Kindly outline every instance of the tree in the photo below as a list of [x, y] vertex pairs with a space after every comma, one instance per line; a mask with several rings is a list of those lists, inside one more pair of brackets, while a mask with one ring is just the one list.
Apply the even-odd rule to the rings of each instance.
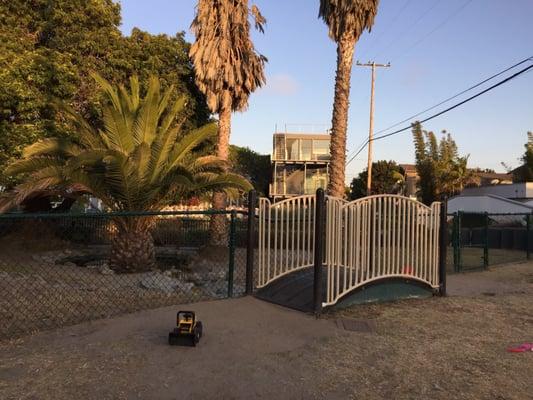
[[524, 145], [525, 151], [524, 155], [521, 157], [522, 165], [512, 171], [513, 175], [513, 182], [517, 183], [524, 182], [529, 182], [533, 181], [533, 132], [527, 132], [528, 142]]
[[[396, 194], [400, 193], [403, 187], [404, 177], [404, 170], [393, 161], [380, 160], [372, 163], [372, 183], [371, 190], [372, 194]], [[367, 168], [351, 181], [349, 199], [354, 200], [362, 197], [367, 196], [366, 186], [368, 173]]]
[[270, 156], [260, 154], [246, 147], [242, 147], [231, 145], [229, 151], [229, 160], [232, 172], [236, 173], [245, 177], [248, 179], [260, 196], [268, 196], [269, 185], [271, 176], [271, 167]]
[[420, 123], [417, 122], [412, 125], [412, 130], [415, 147], [415, 153], [416, 167], [420, 180], [420, 186], [419, 195], [424, 203], [429, 205], [434, 201], [460, 193], [467, 183], [471, 181], [472, 177], [472, 172], [467, 168], [468, 156], [459, 156], [457, 145], [448, 132], [442, 130], [443, 136], [439, 143], [434, 133], [430, 131], [424, 131]]
[[[184, 130], [185, 98], [179, 98], [171, 103], [173, 87], [161, 93], [159, 79], [151, 77], [145, 97], [141, 97], [140, 85], [136, 76], [130, 79], [130, 92], [122, 85], [117, 88], [96, 74], [95, 79], [102, 89], [106, 100], [102, 106], [102, 126], [94, 126], [71, 107], [58, 103], [58, 109], [75, 130], [71, 136], [44, 139], [26, 148], [21, 159], [11, 165], [7, 172], [11, 174], [24, 174], [24, 181], [2, 198], [2, 209], [6, 210], [28, 198], [44, 193], [65, 196], [77, 196], [89, 194], [102, 200], [106, 207], [114, 211], [129, 212], [157, 211], [184, 198], [216, 190], [230, 191], [239, 189], [244, 190], [252, 187], [243, 177], [223, 171], [225, 162], [214, 156], [197, 157], [192, 151], [207, 138], [216, 134], [216, 124], [211, 123], [190, 131]], [[151, 268], [155, 261], [154, 245], [150, 230], [154, 222], [152, 217], [113, 217], [117, 231], [112, 243], [110, 266], [117, 271], [136, 271]]]
[[330, 150], [331, 160], [329, 172], [328, 193], [333, 196], [342, 197], [345, 185], [346, 141], [348, 116], [351, 74], [355, 45], [364, 30], [371, 30], [378, 7], [379, 0], [320, 0], [319, 15], [329, 27], [329, 35], [337, 44], [337, 63], [332, 120], [332, 126]]
[[[266, 58], [256, 52], [250, 37], [249, 13], [254, 17], [255, 28], [262, 32], [266, 21], [255, 5], [249, 8], [247, 0], [198, 0], [197, 12], [191, 26], [196, 38], [189, 52], [195, 68], [197, 85], [206, 97], [208, 106], [213, 113], [218, 113], [219, 123], [217, 142], [217, 157], [228, 161], [229, 153], [229, 141], [231, 129], [231, 112], [242, 111], [247, 108], [249, 95], [265, 83], [264, 68]], [[211, 230], [213, 244], [225, 246], [225, 220], [222, 215], [212, 219]], [[224, 193], [215, 193], [213, 197], [213, 205], [215, 209], [224, 209], [226, 202]]]
[[163, 89], [175, 84], [174, 99], [186, 95], [188, 107], [183, 111], [187, 117], [185, 122], [191, 129], [204, 124], [209, 120], [210, 114], [203, 95], [194, 84], [194, 72], [188, 54], [190, 46], [184, 39], [183, 32], [173, 36], [149, 34], [134, 28], [129, 37], [123, 36], [119, 28], [121, 22], [120, 5], [112, 0], [12, 0], [0, 2], [0, 119], [0, 186], [11, 187], [17, 182], [4, 174], [5, 166], [19, 157], [24, 147], [42, 138], [69, 135], [68, 127], [57, 116], [53, 104], [56, 98], [67, 102], [93, 124], [101, 118], [99, 104], [101, 94], [96, 83], [90, 76], [91, 71], [98, 71], [103, 77], [116, 84], [127, 84], [129, 76], [136, 74], [140, 76], [141, 85], [148, 81], [147, 76], [158, 75]]

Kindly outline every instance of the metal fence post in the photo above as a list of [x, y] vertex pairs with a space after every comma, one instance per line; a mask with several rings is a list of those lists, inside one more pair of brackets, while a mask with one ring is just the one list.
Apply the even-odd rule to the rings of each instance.
[[255, 209], [257, 197], [257, 193], [254, 189], [248, 192], [248, 210], [247, 233], [247, 248], [246, 271], [246, 294], [250, 296], [253, 292], [253, 284], [254, 262], [255, 237]]
[[315, 248], [314, 249], [314, 277], [313, 300], [315, 314], [319, 314], [322, 309], [322, 303], [323, 299], [322, 294], [322, 278], [324, 237], [325, 219], [325, 195], [324, 190], [319, 188], [316, 192], [315, 228], [314, 237]]
[[458, 214], [457, 227], [457, 272], [461, 272], [462, 268], [462, 216], [463, 212], [459, 210]]
[[232, 209], [230, 216], [230, 230], [228, 243], [229, 253], [229, 259], [228, 282], [228, 296], [229, 298], [233, 297], [233, 285], [235, 257], [235, 233], [236, 211]]
[[446, 283], [447, 255], [448, 237], [447, 214], [447, 200], [442, 200], [440, 208], [440, 227], [439, 260], [439, 293], [442, 297], [446, 295]]
[[488, 239], [488, 235], [489, 219], [488, 212], [484, 212], [484, 244], [483, 253], [484, 269], [488, 268], [489, 264], [489, 260]]
[[454, 272], [458, 272], [459, 270], [459, 263], [458, 236], [458, 214], [454, 212], [453, 216], [452, 229], [452, 240], [453, 252], [454, 268]]
[[530, 214], [527, 214], [526, 217], [526, 257], [529, 261], [530, 257]]

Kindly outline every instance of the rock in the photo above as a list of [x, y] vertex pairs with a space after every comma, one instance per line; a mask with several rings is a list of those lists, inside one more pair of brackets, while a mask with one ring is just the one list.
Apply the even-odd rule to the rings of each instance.
[[227, 269], [220, 269], [216, 270], [212, 270], [208, 273], [206, 274], [206, 278], [211, 281], [215, 281], [226, 280], [227, 278]]
[[72, 268], [74, 267], [78, 267], [77, 264], [76, 264], [72, 262], [67, 262], [63, 264], [66, 267]]
[[98, 267], [99, 274], [100, 273], [104, 275], [109, 275], [114, 274], [114, 271], [111, 269], [110, 269], [108, 265], [105, 263]]
[[181, 291], [184, 292], [188, 293], [193, 289], [194, 285], [195, 284], [191, 282], [187, 282], [177, 281], [176, 288]]
[[190, 292], [195, 285], [191, 282], [184, 282], [161, 273], [156, 272], [148, 275], [142, 279], [139, 283], [140, 286], [145, 289], [157, 290], [169, 294], [174, 293], [178, 290], [184, 292]]

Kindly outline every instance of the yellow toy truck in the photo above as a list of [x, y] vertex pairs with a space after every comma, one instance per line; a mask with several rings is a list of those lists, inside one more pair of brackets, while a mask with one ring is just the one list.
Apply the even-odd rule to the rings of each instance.
[[194, 311], [179, 311], [177, 314], [177, 327], [175, 328], [169, 333], [168, 340], [169, 345], [194, 346], [199, 343], [200, 338], [202, 337], [203, 330], [202, 321], [197, 321]]

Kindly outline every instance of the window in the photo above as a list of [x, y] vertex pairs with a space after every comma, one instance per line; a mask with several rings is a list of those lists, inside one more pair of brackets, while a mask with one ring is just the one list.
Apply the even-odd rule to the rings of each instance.
[[313, 159], [318, 160], [329, 160], [330, 158], [329, 151], [330, 141], [328, 140], [313, 140]]
[[313, 166], [307, 166], [306, 170], [305, 183], [305, 194], [314, 194], [319, 187], [325, 189], [327, 185], [327, 170], [325, 167]]
[[287, 159], [290, 160], [298, 160], [299, 158], [299, 140], [297, 139], [288, 139], [286, 140], [287, 146]]
[[310, 140], [301, 139], [300, 142], [301, 150], [300, 159], [303, 160], [311, 160], [312, 158], [312, 141]]

